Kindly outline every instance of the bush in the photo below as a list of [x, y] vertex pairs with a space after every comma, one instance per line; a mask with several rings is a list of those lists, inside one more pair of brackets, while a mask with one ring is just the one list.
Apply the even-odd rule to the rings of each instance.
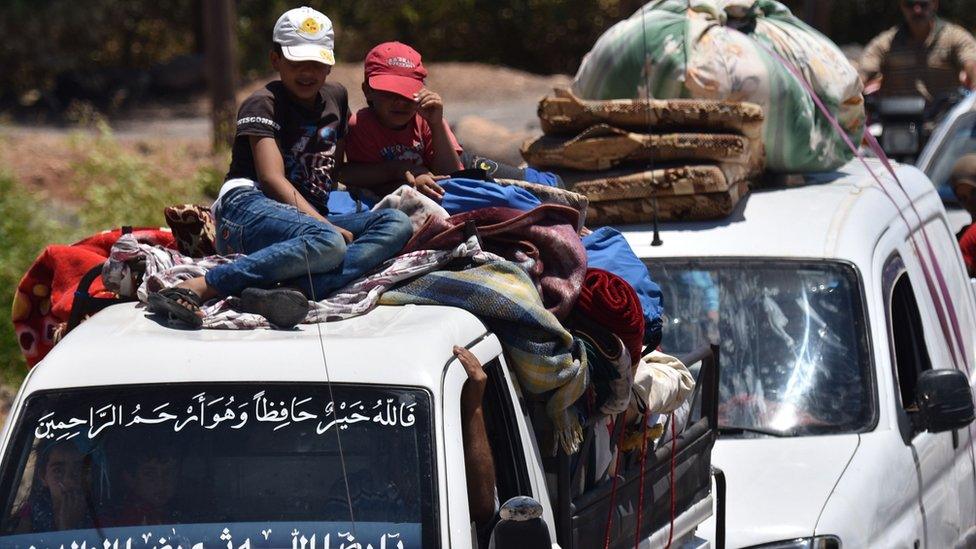
[[[73, 242], [100, 231], [125, 225], [142, 226], [166, 226], [162, 208], [171, 204], [192, 202], [208, 203], [204, 195], [215, 196], [223, 179], [223, 171], [205, 164], [189, 177], [181, 178], [167, 174], [167, 166], [154, 164], [148, 159], [122, 148], [103, 124], [101, 132], [94, 137], [78, 134], [72, 138], [70, 146], [81, 153], [81, 159], [73, 164], [68, 184], [81, 200], [78, 204], [59, 205], [42, 195], [28, 192], [10, 174], [0, 173], [0, 242], [4, 243], [0, 248], [0, 383], [18, 386], [27, 370], [12, 328], [11, 309], [15, 288], [41, 250], [49, 244]], [[172, 160], [174, 167], [186, 156], [184, 151], [175, 151]]]
[[103, 123], [97, 137], [76, 137], [73, 147], [83, 147], [87, 149], [84, 159], [73, 165], [73, 176], [69, 183], [83, 202], [78, 212], [81, 227], [90, 233], [126, 225], [137, 226], [165, 226], [164, 207], [174, 204], [203, 201], [204, 186], [207, 192], [213, 192], [216, 169], [203, 167], [194, 177], [183, 180], [170, 176], [166, 171], [166, 166], [155, 165], [136, 155], [122, 149]]
[[70, 235], [70, 230], [52, 218], [51, 211], [45, 204], [42, 197], [35, 196], [22, 189], [9, 174], [0, 173], [0, 242], [5, 243], [0, 248], [0, 328], [0, 382], [17, 387], [26, 372], [25, 363], [12, 328], [11, 311], [15, 288], [26, 271], [40, 251], [47, 245]]

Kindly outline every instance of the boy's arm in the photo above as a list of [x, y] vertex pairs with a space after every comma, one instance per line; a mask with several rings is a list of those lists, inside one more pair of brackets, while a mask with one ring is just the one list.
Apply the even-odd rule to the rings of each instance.
[[[285, 176], [284, 161], [275, 139], [271, 137], [248, 136], [253, 155], [256, 172], [262, 185], [262, 190], [271, 198], [277, 201], [294, 206], [304, 213], [320, 221], [332, 225], [329, 221], [314, 208], [294, 187]], [[348, 243], [354, 239], [351, 233], [340, 227], [335, 227]]]
[[421, 116], [428, 122], [432, 135], [432, 143], [434, 150], [434, 156], [428, 167], [435, 175], [448, 175], [463, 168], [449, 130], [443, 118], [443, 102], [440, 96], [432, 91], [424, 88], [417, 94], [418, 110]]

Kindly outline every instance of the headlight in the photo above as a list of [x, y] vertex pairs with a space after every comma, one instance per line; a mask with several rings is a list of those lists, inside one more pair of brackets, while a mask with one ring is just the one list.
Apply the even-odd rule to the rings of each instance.
[[818, 536], [811, 538], [801, 538], [754, 546], [748, 549], [841, 549], [841, 542], [839, 538], [834, 536]]

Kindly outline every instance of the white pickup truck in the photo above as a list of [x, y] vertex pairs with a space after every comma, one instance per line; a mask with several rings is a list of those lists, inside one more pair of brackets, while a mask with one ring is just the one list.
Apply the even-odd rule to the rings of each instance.
[[877, 161], [869, 161], [874, 172], [883, 176], [886, 192], [857, 160], [834, 172], [808, 176], [801, 187], [753, 191], [727, 219], [712, 222], [663, 224], [662, 245], [653, 247], [651, 227], [625, 227], [625, 235], [639, 256], [645, 259], [656, 281], [666, 288], [663, 350], [673, 354], [711, 342], [720, 345], [719, 437], [713, 461], [726, 474], [728, 486], [727, 545], [768, 549], [861, 547], [938, 548], [976, 546], [976, 467], [972, 391], [976, 383], [976, 300], [943, 205], [932, 183], [914, 167], [897, 166], [904, 192]]
[[319, 549], [352, 548], [476, 547], [478, 538], [469, 515], [459, 398], [467, 375], [451, 351], [454, 344], [466, 347], [482, 362], [489, 376], [484, 405], [501, 517], [493, 529], [494, 547], [602, 548], [611, 514], [610, 547], [708, 547], [695, 528], [712, 514], [710, 453], [714, 440], [715, 368], [707, 352], [688, 360], [704, 363], [691, 422], [678, 438], [673, 463], [670, 443], [650, 453], [643, 482], [645, 503], [640, 526], [636, 522], [641, 480], [638, 461], [625, 458], [615, 489], [609, 479], [585, 491], [574, 490], [586, 457], [541, 457], [532, 425], [540, 402], [523, 396], [508, 370], [500, 341], [476, 317], [459, 309], [435, 306], [380, 307], [365, 316], [288, 331], [182, 331], [162, 326], [133, 303], [110, 305], [75, 329], [26, 377], [2, 440], [0, 547], [14, 548], [194, 549], [198, 547]]

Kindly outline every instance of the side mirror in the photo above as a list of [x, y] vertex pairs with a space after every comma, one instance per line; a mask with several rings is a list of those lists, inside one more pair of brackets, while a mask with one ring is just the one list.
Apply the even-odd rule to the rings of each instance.
[[548, 528], [542, 519], [543, 509], [541, 503], [531, 497], [523, 496], [517, 496], [510, 499], [503, 504], [499, 512], [500, 519], [493, 529], [489, 546], [490, 549], [552, 549], [552, 544]]
[[967, 376], [958, 370], [941, 369], [937, 370], [928, 370], [921, 373], [918, 379], [916, 401], [919, 409], [917, 423], [918, 427], [932, 433], [938, 433], [963, 428], [973, 422], [976, 415], [972, 393]]

